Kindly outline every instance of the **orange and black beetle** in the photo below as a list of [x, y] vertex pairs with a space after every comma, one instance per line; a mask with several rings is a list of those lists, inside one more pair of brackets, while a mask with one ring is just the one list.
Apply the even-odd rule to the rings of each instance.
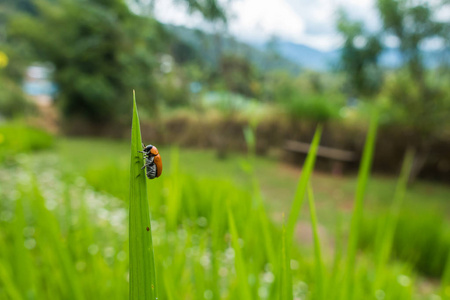
[[146, 168], [146, 174], [149, 179], [153, 179], [160, 176], [162, 172], [162, 162], [161, 157], [156, 147], [149, 145], [145, 146], [143, 143], [143, 151], [138, 151], [144, 154], [145, 162], [144, 166], [141, 169]]

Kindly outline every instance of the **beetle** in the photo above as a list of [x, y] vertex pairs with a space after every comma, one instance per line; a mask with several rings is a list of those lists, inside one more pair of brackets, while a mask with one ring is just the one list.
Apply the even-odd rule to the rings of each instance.
[[153, 179], [158, 177], [161, 175], [162, 171], [162, 160], [157, 148], [153, 145], [149, 145], [145, 146], [146, 145], [142, 144], [143, 150], [138, 152], [143, 153], [145, 159], [145, 163], [143, 167], [141, 169], [147, 168], [146, 169], [146, 174], [149, 179]]

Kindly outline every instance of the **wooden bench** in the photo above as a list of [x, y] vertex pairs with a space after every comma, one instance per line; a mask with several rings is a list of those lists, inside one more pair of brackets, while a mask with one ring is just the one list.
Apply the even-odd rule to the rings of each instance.
[[[337, 149], [329, 147], [319, 146], [317, 150], [317, 157], [325, 158], [331, 161], [332, 165], [331, 169], [333, 174], [339, 175], [343, 173], [344, 163], [351, 163], [356, 162], [358, 158], [355, 152], [345, 150]], [[284, 147], [284, 150], [296, 153], [307, 154], [310, 148], [310, 144], [292, 140], [286, 140]]]

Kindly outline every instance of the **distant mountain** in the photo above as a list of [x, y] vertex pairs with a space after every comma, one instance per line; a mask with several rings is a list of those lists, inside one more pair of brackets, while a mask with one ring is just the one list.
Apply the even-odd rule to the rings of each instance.
[[193, 48], [200, 56], [202, 60], [212, 66], [216, 66], [221, 53], [228, 53], [242, 56], [246, 58], [260, 70], [271, 70], [282, 69], [295, 74], [301, 72], [301, 65], [292, 61], [290, 58], [276, 53], [271, 53], [263, 49], [259, 49], [251, 45], [238, 41], [231, 36], [216, 35], [204, 32], [200, 30], [186, 28], [181, 26], [165, 25], [165, 28], [177, 38]]
[[[325, 71], [330, 69], [336, 64], [339, 59], [340, 52], [339, 50], [324, 52], [308, 46], [300, 44], [297, 44], [285, 41], [277, 41], [274, 46], [280, 55], [285, 58], [295, 63], [304, 68], [319, 71]], [[255, 47], [261, 50], [265, 48], [265, 44], [254, 44]]]
[[[341, 52], [340, 48], [332, 51], [322, 51], [300, 44], [283, 41], [277, 41], [275, 47], [280, 54], [280, 55], [296, 63], [304, 68], [319, 71], [324, 71], [332, 69], [338, 66]], [[385, 48], [379, 58], [380, 65], [386, 68], [397, 68], [401, 66], [403, 61], [402, 54], [398, 48]], [[434, 50], [432, 51], [423, 51], [425, 65], [429, 68], [436, 68], [444, 61], [450, 62], [450, 52], [443, 50]], [[253, 44], [257, 49], [264, 49], [264, 44]]]
[[[213, 65], [216, 65], [220, 51], [223, 53], [231, 53], [245, 57], [260, 69], [265, 70], [283, 69], [293, 73], [297, 73], [304, 69], [308, 69], [318, 71], [326, 71], [334, 69], [338, 66], [340, 57], [341, 50], [337, 49], [332, 51], [323, 51], [304, 45], [281, 40], [274, 42], [269, 51], [265, 43], [254, 43], [248, 44], [241, 42], [230, 36], [219, 36], [207, 33], [200, 30], [189, 29], [184, 27], [171, 25], [165, 25], [168, 31], [175, 35], [178, 38], [188, 44], [198, 52], [203, 60]], [[385, 48], [380, 57], [380, 65], [386, 68], [396, 68], [401, 66], [403, 60], [401, 52], [398, 48]], [[440, 65], [444, 61], [450, 62], [450, 51], [440, 50], [434, 51], [424, 51], [424, 57], [425, 65], [430, 68], [434, 68]]]

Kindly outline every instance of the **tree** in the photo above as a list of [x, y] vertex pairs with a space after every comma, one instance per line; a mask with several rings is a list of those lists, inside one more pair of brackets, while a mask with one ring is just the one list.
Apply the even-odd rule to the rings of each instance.
[[[450, 3], [443, 2], [434, 7], [423, 1], [393, 0], [378, 0], [377, 5], [383, 24], [385, 35], [390, 35], [396, 37], [400, 43], [399, 48], [402, 54], [407, 73], [401, 72], [387, 91], [387, 95], [392, 98], [398, 108], [407, 114], [407, 120], [413, 120], [407, 123], [417, 137], [413, 144], [417, 151], [412, 171], [411, 181], [419, 174], [431, 153], [432, 142], [441, 131], [442, 127], [450, 125], [448, 118], [449, 112], [448, 91], [444, 90], [442, 85], [436, 84], [437, 80], [428, 76], [423, 57], [423, 45], [426, 41], [434, 38], [446, 40], [448, 45], [448, 36], [449, 22], [443, 22], [436, 20], [435, 13], [446, 6], [450, 5]], [[442, 76], [449, 76], [448, 72]]]
[[[447, 121], [444, 119], [440, 120], [441, 110], [444, 107], [442, 94], [445, 94], [440, 85], [435, 84], [436, 80], [432, 78], [427, 78], [427, 70], [423, 59], [424, 55], [422, 46], [427, 40], [439, 38], [443, 40], [448, 39], [447, 29], [449, 28], [449, 22], [442, 22], [435, 20], [434, 14], [445, 5], [450, 5], [444, 3], [435, 7], [431, 7], [428, 3], [422, 2], [415, 2], [404, 0], [378, 0], [377, 5], [381, 18], [383, 22], [384, 34], [393, 36], [397, 38], [399, 42], [399, 46], [404, 62], [404, 66], [408, 74], [398, 74], [406, 80], [410, 80], [410, 87], [397, 89], [395, 100], [397, 105], [401, 106], [406, 111], [411, 119], [417, 121], [412, 123], [413, 129], [425, 139], [432, 137], [437, 128]], [[404, 84], [398, 79], [399, 84]]]
[[382, 46], [378, 34], [371, 34], [366, 31], [362, 22], [358, 22], [350, 21], [344, 11], [340, 11], [340, 15], [337, 26], [338, 30], [345, 39], [341, 54], [341, 68], [347, 73], [347, 85], [346, 89], [349, 94], [353, 96], [372, 96], [378, 93], [382, 84], [382, 72], [378, 64], [378, 59], [382, 50]]
[[404, 61], [407, 65], [411, 74], [416, 82], [425, 89], [424, 75], [425, 67], [423, 61], [423, 55], [421, 47], [422, 43], [431, 38], [440, 37], [444, 38], [448, 24], [434, 20], [434, 14], [440, 7], [432, 8], [427, 2], [416, 2], [405, 0], [378, 0], [377, 5], [386, 33], [397, 37], [400, 42], [400, 49], [403, 55]]
[[41, 0], [33, 2], [37, 13], [32, 14], [25, 12], [18, 13], [8, 25], [9, 42], [25, 41], [34, 49], [36, 59], [53, 63], [56, 69], [55, 80], [59, 87], [60, 92], [57, 99], [66, 117], [81, 116], [93, 122], [106, 122], [120, 119], [128, 109], [131, 90], [135, 89], [147, 99], [157, 91], [151, 74], [157, 62], [155, 55], [160, 45], [162, 28], [154, 20], [137, 16], [131, 13], [125, 3], [120, 0], [71, 1], [67, 0], [49, 1]]
[[237, 93], [250, 97], [252, 97], [257, 92], [253, 86], [255, 82], [256, 77], [254, 68], [248, 60], [242, 57], [233, 55], [224, 55], [220, 61], [220, 71], [223, 77], [224, 82], [228, 90]]
[[[131, 90], [135, 89], [142, 98], [148, 100], [140, 106], [146, 106], [154, 111], [156, 99], [160, 98], [160, 93], [154, 76], [159, 66], [159, 55], [167, 52], [171, 39], [169, 35], [157, 21], [147, 14], [136, 14], [130, 11], [129, 2], [124, 0], [22, 0], [11, 3], [0, 0], [0, 9], [4, 6], [9, 9], [10, 18], [3, 18], [4, 14], [0, 13], [0, 24], [5, 23], [7, 28], [6, 41], [16, 52], [20, 49], [17, 45], [25, 45], [30, 48], [31, 60], [50, 62], [56, 67], [55, 79], [60, 91], [57, 98], [59, 105], [68, 118], [80, 116], [92, 122], [106, 122], [125, 119]], [[216, 0], [201, 1], [191, 0], [181, 0], [188, 4], [190, 11], [198, 11], [208, 20], [219, 20], [226, 22], [225, 11]], [[173, 50], [180, 60], [187, 59], [183, 55], [187, 47], [181, 46]], [[148, 5], [148, 1], [134, 0], [139, 5]]]
[[[449, 126], [450, 103], [448, 88], [449, 68], [442, 67], [438, 70], [428, 70], [424, 62], [424, 52], [423, 46], [427, 41], [439, 39], [446, 48], [442, 52], [448, 55], [449, 51], [450, 38], [449, 34], [450, 22], [446, 21], [440, 21], [436, 16], [437, 12], [450, 4], [448, 0], [432, 6], [425, 1], [401, 0], [377, 0], [377, 6], [382, 22], [383, 30], [371, 35], [364, 31], [364, 24], [360, 22], [350, 22], [342, 12], [338, 24], [338, 29], [345, 38], [345, 43], [342, 53], [341, 61], [343, 68], [347, 73], [349, 85], [352, 90], [360, 94], [365, 94], [374, 96], [378, 94], [388, 108], [385, 112], [385, 117], [390, 120], [391, 124], [406, 128], [412, 136], [407, 142], [416, 149], [416, 157], [412, 172], [412, 179], [417, 175], [425, 164], [431, 152], [433, 141], [442, 134], [442, 127]], [[399, 70], [389, 73], [380, 92], [379, 85], [371, 85], [371, 79], [375, 79], [375, 83], [381, 83], [380, 69], [377, 65], [377, 61], [382, 49], [380, 41], [388, 37], [398, 40], [403, 63]]]

